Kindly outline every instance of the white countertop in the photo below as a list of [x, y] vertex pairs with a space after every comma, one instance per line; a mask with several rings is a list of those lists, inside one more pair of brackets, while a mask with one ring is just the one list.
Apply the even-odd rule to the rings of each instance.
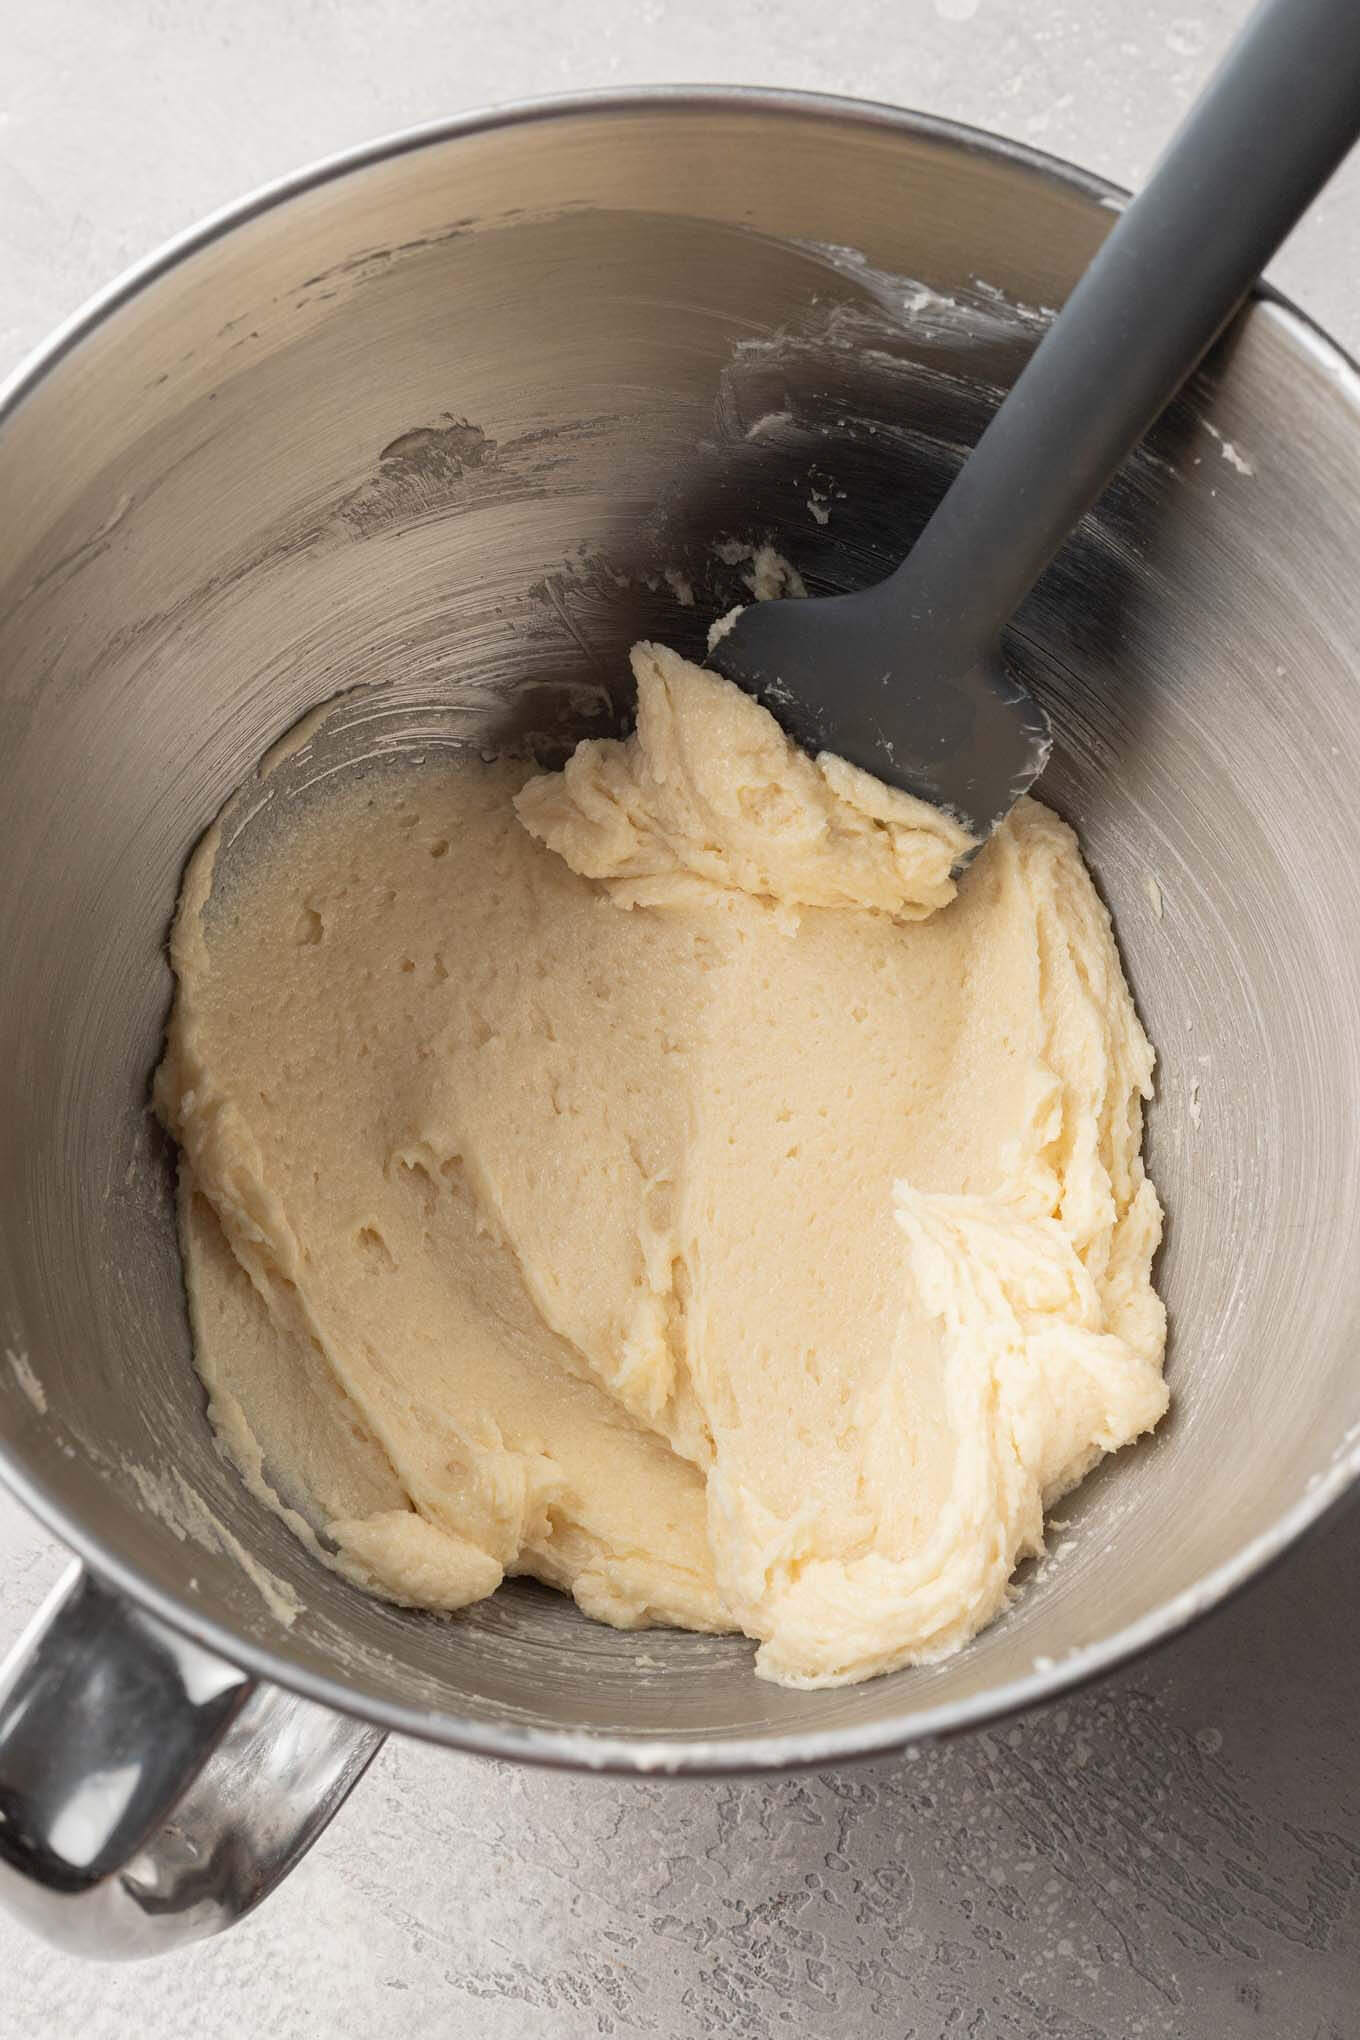
[[[0, 2040], [234, 2040], [253, 2035], [579, 2040], [599, 2034], [782, 2033], [913, 2040], [1353, 2040], [1360, 2031], [1360, 1636], [1355, 1619], [1360, 1513], [1352, 1510], [1225, 1610], [1127, 1674], [1023, 1721], [894, 1761], [774, 1782], [655, 1784], [525, 1773], [393, 1740], [338, 1822], [275, 1898], [228, 1938], [152, 1966], [103, 1970], [52, 1954], [0, 1915]], [[0, 372], [115, 271], [203, 213], [306, 160], [389, 130], [490, 101], [571, 88], [665, 80], [779, 83], [891, 100], [989, 126], [1134, 184], [1246, 8], [1244, 0], [596, 0], [515, 10], [490, 0], [9, 0], [0, 29]], [[1360, 161], [1337, 178], [1271, 273], [1346, 344], [1360, 352]], [[0, 1644], [7, 1644], [63, 1568], [62, 1552], [0, 1496]]]

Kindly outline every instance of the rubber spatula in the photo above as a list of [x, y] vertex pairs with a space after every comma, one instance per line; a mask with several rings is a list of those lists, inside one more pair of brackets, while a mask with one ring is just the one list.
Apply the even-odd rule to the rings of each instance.
[[1360, 133], [1360, 0], [1267, 0], [1246, 26], [1143, 190], [1127, 207], [964, 464], [904, 563], [888, 579], [859, 593], [746, 607], [710, 650], [709, 665], [761, 700], [805, 749], [831, 752], [951, 812], [982, 841], [1041, 772], [1052, 742], [1046, 715], [1006, 667], [1002, 629], [1072, 529], [1229, 319], [1276, 248]]

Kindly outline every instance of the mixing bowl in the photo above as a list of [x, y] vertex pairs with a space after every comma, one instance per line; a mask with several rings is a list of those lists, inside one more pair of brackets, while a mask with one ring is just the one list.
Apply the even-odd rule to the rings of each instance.
[[215, 1451], [191, 1358], [171, 1207], [173, 1165], [147, 1107], [170, 991], [164, 940], [187, 850], [266, 747], [336, 690], [355, 690], [238, 817], [249, 831], [309, 784], [375, 756], [456, 743], [547, 751], [627, 715], [624, 648], [643, 633], [698, 651], [708, 619], [743, 594], [744, 550], [771, 540], [817, 592], [858, 585], [897, 558], [1108, 227], [1119, 198], [1093, 179], [1011, 144], [892, 110], [774, 93], [680, 91], [533, 105], [401, 137], [279, 185], [182, 239], [84, 311], [10, 385], [0, 417], [0, 1128], [0, 1466], [8, 1483], [84, 1561], [11, 1664], [0, 1706], [0, 1854], [8, 1896], [68, 1945], [131, 1954], [224, 1924], [266, 1890], [344, 1794], [387, 1727], [498, 1756], [641, 1773], [820, 1765], [956, 1731], [1059, 1691], [1161, 1639], [1260, 1569], [1342, 1494], [1360, 1461], [1360, 865], [1353, 834], [1360, 803], [1360, 380], [1344, 356], [1286, 303], [1258, 298], [1062, 554], [1016, 622], [1011, 649], [1059, 735], [1043, 796], [1075, 822], [1118, 923], [1136, 997], [1162, 1059], [1147, 1154], [1171, 1215], [1158, 1277], [1171, 1313], [1172, 1418], [1063, 1505], [1050, 1550], [1003, 1619], [949, 1661], [835, 1691], [792, 1692], [756, 1680], [743, 1640], [610, 1632], [526, 1581], [449, 1620], [371, 1600], [315, 1562]]

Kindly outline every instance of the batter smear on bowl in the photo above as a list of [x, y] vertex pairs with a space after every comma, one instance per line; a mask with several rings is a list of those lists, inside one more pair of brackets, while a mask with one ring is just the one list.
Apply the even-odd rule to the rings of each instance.
[[638, 646], [636, 735], [581, 744], [561, 774], [467, 758], [378, 769], [299, 809], [241, 881], [215, 892], [216, 828], [194, 853], [172, 936], [177, 992], [155, 1100], [181, 1149], [180, 1220], [196, 1351], [216, 1427], [247, 1479], [329, 1563], [371, 1590], [420, 1607], [455, 1610], [524, 1572], [562, 1589], [603, 1622], [746, 1632], [762, 1676], [802, 1687], [852, 1681], [953, 1651], [1002, 1609], [1016, 1563], [1042, 1548], [1044, 1508], [1164, 1414], [1164, 1312], [1150, 1280], [1162, 1213], [1139, 1153], [1154, 1060], [1124, 980], [1110, 922], [1068, 827], [1034, 799], [1023, 800], [957, 883], [950, 874], [967, 839], [947, 817], [831, 757], [807, 758], [754, 700], [660, 646]]

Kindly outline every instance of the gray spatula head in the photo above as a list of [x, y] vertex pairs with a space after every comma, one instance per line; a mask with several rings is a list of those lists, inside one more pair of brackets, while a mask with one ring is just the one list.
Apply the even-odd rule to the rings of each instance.
[[889, 582], [858, 594], [811, 600], [774, 600], [744, 608], [711, 647], [708, 664], [766, 705], [800, 746], [814, 753], [826, 750], [951, 813], [978, 841], [985, 839], [1044, 768], [1053, 742], [1048, 717], [1006, 666], [999, 649], [966, 658], [952, 670], [922, 656], [921, 637], [901, 631]]

